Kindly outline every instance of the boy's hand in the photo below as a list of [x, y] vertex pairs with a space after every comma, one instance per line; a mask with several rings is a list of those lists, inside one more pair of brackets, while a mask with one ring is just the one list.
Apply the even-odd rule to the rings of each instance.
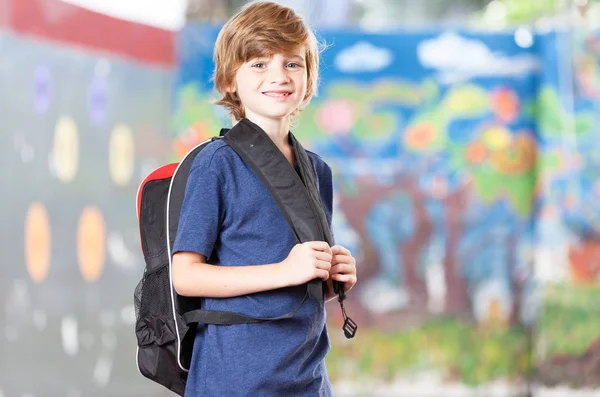
[[331, 268], [332, 254], [331, 247], [326, 242], [314, 241], [295, 245], [290, 252], [285, 260], [279, 263], [279, 269], [289, 287], [303, 284], [316, 278], [319, 278], [325, 281], [329, 278], [329, 272]]
[[331, 263], [331, 268], [329, 272], [330, 280], [327, 282], [328, 286], [327, 300], [337, 296], [333, 289], [332, 281], [338, 281], [342, 283], [344, 292], [350, 291], [357, 282], [356, 265], [356, 261], [349, 250], [342, 246], [336, 245], [331, 248], [333, 257]]

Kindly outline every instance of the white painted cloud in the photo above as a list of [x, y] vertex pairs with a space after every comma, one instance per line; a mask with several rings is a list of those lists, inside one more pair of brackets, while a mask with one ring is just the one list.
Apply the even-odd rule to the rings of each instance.
[[440, 82], [449, 84], [462, 82], [477, 77], [517, 77], [539, 69], [539, 60], [536, 56], [529, 54], [521, 54], [510, 57], [498, 52], [494, 53], [482, 42], [478, 40], [468, 39], [451, 32], [447, 32], [434, 39], [422, 41], [417, 48], [417, 55], [423, 66], [437, 69]]
[[392, 52], [388, 49], [375, 46], [369, 42], [361, 41], [354, 45], [343, 50], [335, 57], [335, 66], [341, 71], [347, 73], [376, 72], [388, 67], [392, 62], [394, 58]]

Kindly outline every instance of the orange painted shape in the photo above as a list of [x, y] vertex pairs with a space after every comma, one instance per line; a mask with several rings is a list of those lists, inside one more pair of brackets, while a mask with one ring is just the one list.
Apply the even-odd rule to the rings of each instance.
[[569, 256], [570, 274], [573, 282], [580, 284], [588, 284], [597, 283], [600, 276], [600, 243], [593, 240], [587, 240], [578, 245], [570, 246], [568, 256]]
[[51, 232], [49, 220], [46, 209], [42, 203], [31, 203], [26, 216], [24, 238], [25, 236], [25, 257], [28, 274], [34, 282], [40, 283], [46, 279], [50, 267], [51, 245]]
[[486, 161], [487, 155], [487, 150], [483, 143], [479, 141], [474, 141], [467, 146], [465, 153], [465, 157], [468, 162], [472, 164], [480, 164]]
[[81, 275], [88, 282], [95, 282], [101, 277], [104, 267], [106, 255], [106, 234], [104, 218], [101, 212], [96, 207], [86, 207], [82, 212], [79, 221], [77, 239], [77, 246], [78, 262]]
[[409, 127], [404, 136], [405, 145], [412, 149], [418, 150], [422, 150], [428, 148], [433, 142], [435, 137], [436, 127], [432, 123], [428, 122], [422, 122]]

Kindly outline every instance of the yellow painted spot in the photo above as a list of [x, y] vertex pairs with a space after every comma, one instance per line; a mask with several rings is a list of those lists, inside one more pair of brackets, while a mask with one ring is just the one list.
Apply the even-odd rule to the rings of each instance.
[[486, 147], [492, 150], [501, 150], [507, 148], [511, 142], [512, 138], [511, 132], [503, 126], [498, 125], [488, 127], [483, 134], [482, 140]]
[[43, 282], [49, 272], [51, 251], [51, 233], [49, 219], [44, 205], [40, 203], [32, 203], [29, 208], [26, 215], [24, 235], [25, 239], [25, 255], [27, 270], [32, 280], [37, 283]]
[[474, 116], [480, 114], [486, 110], [487, 104], [487, 92], [483, 89], [475, 85], [464, 85], [462, 86], [458, 86], [449, 92], [444, 102], [448, 112], [457, 116]]
[[135, 145], [132, 131], [127, 125], [117, 125], [112, 131], [109, 143], [109, 168], [111, 177], [116, 184], [123, 186], [129, 183], [133, 174], [135, 161]]
[[95, 282], [100, 278], [103, 271], [106, 254], [106, 235], [104, 218], [101, 212], [95, 207], [86, 207], [82, 212], [79, 221], [77, 237], [77, 244], [78, 262], [81, 275], [87, 282]]
[[53, 147], [53, 156], [54, 170], [56, 175], [59, 180], [65, 183], [71, 182], [74, 178], [77, 172], [79, 159], [79, 140], [76, 126], [73, 120], [68, 117], [61, 117], [58, 121], [55, 127], [55, 131]]

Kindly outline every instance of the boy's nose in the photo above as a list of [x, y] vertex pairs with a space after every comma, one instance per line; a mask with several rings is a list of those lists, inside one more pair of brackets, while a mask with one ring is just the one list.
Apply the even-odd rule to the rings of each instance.
[[285, 70], [281, 68], [272, 68], [271, 71], [271, 75], [270, 73], [269, 79], [271, 83], [281, 84], [282, 83], [286, 83], [290, 81], [289, 77]]

